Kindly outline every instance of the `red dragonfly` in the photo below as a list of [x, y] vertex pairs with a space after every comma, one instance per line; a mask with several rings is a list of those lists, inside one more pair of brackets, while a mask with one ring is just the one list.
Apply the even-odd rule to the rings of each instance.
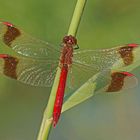
[[[68, 87], [72, 86], [72, 91], [76, 90], [95, 74], [100, 72], [101, 73], [98, 79], [107, 79], [107, 85], [104, 92], [116, 92], [128, 87], [128, 79], [134, 83], [137, 83], [134, 75], [128, 72], [120, 71], [111, 71], [111, 69], [114, 65], [121, 68], [130, 65], [134, 63], [135, 59], [134, 60], [135, 55], [134, 51], [138, 48], [139, 44], [127, 44], [122, 46], [116, 47], [110, 49], [90, 50], [78, 50], [78, 47], [76, 38], [70, 35], [64, 37], [61, 45], [61, 52], [59, 46], [55, 47], [49, 43], [32, 37], [14, 25], [8, 22], [0, 21], [0, 41], [1, 47], [3, 46], [8, 47], [13, 50], [15, 55], [5, 54], [0, 54], [0, 72], [4, 75], [30, 85], [37, 86], [48, 87], [52, 86], [52, 85], [56, 72], [59, 62], [59, 67], [61, 68], [61, 72], [59, 80], [53, 114], [53, 125], [56, 125], [60, 116], [66, 84], [66, 82]], [[70, 76], [67, 76], [68, 72]], [[77, 76], [79, 78], [74, 78]]]

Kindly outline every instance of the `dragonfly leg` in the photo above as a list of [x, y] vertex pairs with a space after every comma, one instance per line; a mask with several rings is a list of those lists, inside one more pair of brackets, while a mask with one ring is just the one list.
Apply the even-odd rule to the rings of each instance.
[[79, 49], [79, 45], [77, 44], [78, 45], [74, 46], [74, 50], [75, 50]]

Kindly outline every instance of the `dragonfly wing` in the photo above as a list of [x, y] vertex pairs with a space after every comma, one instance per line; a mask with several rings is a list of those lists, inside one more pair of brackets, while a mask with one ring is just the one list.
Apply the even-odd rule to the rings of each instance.
[[22, 55], [30, 57], [39, 58], [45, 58], [53, 60], [54, 59], [59, 58], [60, 54], [60, 53], [57, 49], [57, 48], [50, 44], [44, 41], [34, 38], [31, 36], [27, 34], [19, 28], [8, 22], [2, 22], [1, 20], [0, 25], [0, 43], [3, 47], [5, 45], [12, 49], [16, 52]]
[[[78, 51], [74, 53], [72, 70], [70, 70], [69, 75], [68, 85], [73, 85], [69, 87], [75, 87], [72, 89], [76, 89], [83, 85], [86, 82], [94, 75], [98, 73], [110, 72], [108, 73], [110, 74], [105, 74], [107, 79], [109, 78], [107, 77], [111, 77], [111, 70], [113, 66], [115, 70], [116, 69], [130, 65], [134, 63], [135, 59], [135, 53], [137, 50], [137, 48], [138, 44], [128, 44], [128, 45], [117, 47], [111, 49], [93, 50], [86, 50]], [[70, 83], [72, 84], [69, 84]]]
[[28, 57], [26, 58], [27, 57], [16, 56], [16, 57], [5, 54], [1, 54], [0, 57], [0, 73], [1, 73], [9, 77], [30, 85], [37, 86], [47, 87], [51, 86], [56, 72], [56, 67], [57, 69], [58, 62], [54, 61], [45, 60], [41, 59], [33, 59]]
[[96, 91], [99, 91], [97, 90], [102, 88], [102, 93], [103, 91], [108, 92], [119, 92], [123, 90], [128, 89], [135, 87], [138, 83], [138, 81], [136, 77], [134, 77], [136, 76], [128, 72], [120, 71], [105, 71], [101, 73], [100, 74], [96, 80], [97, 84], [97, 88]]
[[75, 52], [74, 55], [73, 60], [74, 62], [82, 64], [87, 65], [87, 67], [93, 67], [93, 71], [96, 73], [106, 69], [110, 69], [112, 66], [116, 66], [117, 68], [130, 65], [135, 62], [135, 53], [137, 50], [138, 44], [127, 44], [127, 45], [116, 47], [109, 49], [91, 50], [84, 50]]

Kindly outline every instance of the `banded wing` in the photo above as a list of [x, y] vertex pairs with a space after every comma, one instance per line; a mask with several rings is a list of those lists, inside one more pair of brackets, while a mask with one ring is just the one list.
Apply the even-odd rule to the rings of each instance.
[[0, 42], [1, 46], [6, 46], [12, 49], [16, 52], [24, 56], [25, 56], [44, 59], [56, 60], [56, 58], [58, 59], [60, 55], [60, 51], [56, 50], [58, 49], [52, 45], [51, 44], [41, 40], [34, 38], [31, 36], [27, 34], [19, 28], [8, 22], [2, 22], [1, 20], [0, 25]]
[[8, 22], [5, 22], [1, 21], [0, 24], [0, 46], [3, 47], [8, 47], [12, 49], [15, 55], [0, 54], [0, 72], [5, 75], [9, 77], [20, 81], [26, 84], [37, 86], [41, 86], [46, 87], [51, 86], [53, 81], [56, 70], [58, 64], [60, 53], [54, 46], [48, 43], [32, 37], [31, 36], [27, 34], [19, 28]]
[[130, 73], [131, 72], [118, 71], [114, 71], [106, 70], [99, 74], [97, 80], [96, 78], [97, 87], [96, 89], [97, 93], [100, 92], [108, 92], [108, 93], [112, 92], [116, 92], [121, 91], [127, 89], [134, 88], [138, 83], [138, 81], [134, 74]]
[[28, 58], [20, 56], [16, 56], [16, 57], [4, 54], [0, 54], [0, 73], [4, 75], [17, 80], [26, 84], [32, 85], [35, 86], [49, 87], [52, 85], [56, 71], [56, 70], [58, 63], [57, 61], [51, 61], [44, 59], [33, 59], [28, 57]]
[[[115, 72], [122, 73], [121, 68], [128, 66], [139, 60], [136, 59], [140, 59], [137, 56], [138, 51], [140, 51], [139, 45], [137, 44], [128, 44], [126, 45], [117, 47], [109, 49], [93, 50], [86, 50], [78, 51], [74, 53], [73, 61], [72, 72], [73, 77], [78, 77], [73, 80], [73, 84], [76, 90], [78, 88], [91, 78], [94, 75], [100, 72], [100, 73], [105, 73], [103, 72], [109, 71], [110, 74], [106, 74], [103, 76], [103, 74], [100, 74], [104, 77], [105, 77], [107, 77], [102, 79], [104, 79], [108, 78], [108, 85], [111, 81], [112, 73], [112, 68]], [[121, 81], [122, 82], [126, 82], [126, 83], [131, 80], [125, 80], [128, 79], [129, 78], [124, 78], [126, 79]], [[117, 82], [115, 82], [112, 84], [117, 86], [118, 79]], [[119, 89], [114, 90], [114, 92], [117, 91], [121, 90], [121, 88]], [[134, 78], [132, 78], [133, 76], [130, 78], [137, 80]], [[100, 75], [99, 80], [101, 77]], [[81, 64], [81, 69], [80, 67]], [[127, 77], [127, 75], [125, 76]], [[126, 85], [128, 85], [127, 83]], [[109, 90], [108, 91], [109, 93]]]

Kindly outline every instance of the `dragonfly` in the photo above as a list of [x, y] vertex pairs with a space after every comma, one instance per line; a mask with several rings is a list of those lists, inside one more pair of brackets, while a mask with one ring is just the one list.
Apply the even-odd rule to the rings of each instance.
[[104, 90], [106, 92], [118, 92], [125, 88], [129, 88], [128, 84], [131, 80], [135, 84], [137, 84], [137, 80], [135, 76], [129, 72], [125, 71], [111, 71], [111, 69], [114, 65], [120, 67], [120, 68], [128, 66], [134, 63], [135, 59], [135, 53], [140, 45], [135, 43], [127, 44], [108, 49], [99, 49], [79, 50], [77, 39], [71, 35], [64, 36], [61, 44], [57, 46], [53, 45], [52, 44], [35, 38], [26, 33], [18, 27], [13, 24], [9, 22], [4, 21], [0, 21], [0, 46], [9, 48], [13, 53], [12, 55], [7, 53], [3, 54], [0, 54], [0, 72], [1, 74], [26, 84], [34, 86], [47, 87], [51, 87], [53, 83], [58, 66], [61, 69], [54, 107], [53, 114], [53, 125], [56, 126], [60, 116], [65, 93], [67, 88], [71, 89], [72, 92], [77, 89], [86, 82], [94, 75], [97, 73], [101, 73], [98, 79], [107, 79], [107, 85]]

